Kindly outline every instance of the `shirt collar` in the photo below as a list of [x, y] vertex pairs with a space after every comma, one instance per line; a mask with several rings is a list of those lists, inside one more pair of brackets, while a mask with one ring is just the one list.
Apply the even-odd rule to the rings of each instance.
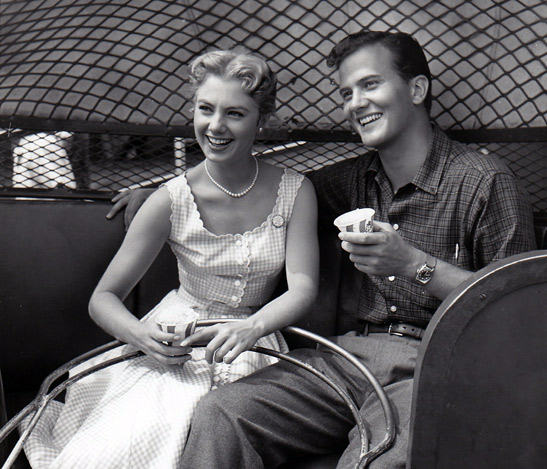
[[[436, 194], [438, 189], [443, 171], [447, 160], [446, 155], [450, 152], [452, 144], [450, 140], [443, 131], [433, 124], [432, 142], [426, 158], [423, 164], [418, 171], [411, 182], [415, 186], [428, 193]], [[387, 179], [378, 153], [374, 151], [365, 171], [367, 173], [371, 172], [376, 174], [375, 178], [377, 182]]]
[[443, 171], [447, 161], [447, 156], [451, 150], [452, 143], [448, 137], [435, 125], [433, 125], [433, 133], [431, 145], [425, 161], [412, 180], [412, 184], [428, 193], [436, 194], [438, 189]]

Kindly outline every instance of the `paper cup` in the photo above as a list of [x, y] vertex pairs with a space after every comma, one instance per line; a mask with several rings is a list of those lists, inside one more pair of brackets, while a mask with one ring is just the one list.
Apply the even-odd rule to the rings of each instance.
[[372, 208], [361, 208], [342, 214], [334, 220], [334, 223], [341, 232], [373, 232], [373, 219], [375, 212]]
[[181, 337], [181, 341], [173, 343], [174, 342], [163, 342], [166, 344], [180, 346], [183, 339], [194, 333], [197, 321], [199, 316], [195, 310], [189, 307], [183, 308], [179, 307], [177, 308], [173, 307], [164, 310], [159, 313], [155, 319], [156, 322], [162, 331], [172, 333], [178, 333]]

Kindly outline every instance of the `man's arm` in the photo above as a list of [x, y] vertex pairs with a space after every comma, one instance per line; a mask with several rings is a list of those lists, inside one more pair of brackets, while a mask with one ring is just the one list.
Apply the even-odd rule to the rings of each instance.
[[[519, 253], [536, 249], [531, 206], [516, 178], [508, 173], [499, 173], [481, 183], [480, 191], [469, 208], [469, 244], [473, 259], [473, 267], [463, 269], [437, 258], [435, 270], [429, 282], [423, 286], [424, 290], [442, 300], [457, 286], [474, 272], [494, 261]], [[368, 274], [388, 277], [393, 275], [415, 280], [417, 270], [427, 261], [427, 246], [414, 247], [407, 243], [389, 224], [374, 221], [374, 233], [339, 233], [342, 242], [342, 248], [348, 252], [357, 269]]]
[[[339, 236], [342, 241], [342, 248], [350, 254], [350, 259], [358, 270], [367, 274], [387, 277], [393, 275], [414, 280], [418, 269], [426, 263], [428, 256], [425, 252], [410, 245], [387, 223], [374, 221], [374, 233], [340, 232]], [[431, 280], [423, 287], [428, 293], [442, 300], [458, 285], [474, 273], [437, 259], [435, 269]]]
[[128, 229], [136, 213], [149, 196], [157, 189], [155, 188], [140, 188], [138, 189], [131, 189], [120, 192], [112, 199], [113, 206], [106, 216], [106, 218], [111, 219], [119, 212], [125, 208], [124, 221], [126, 230]]

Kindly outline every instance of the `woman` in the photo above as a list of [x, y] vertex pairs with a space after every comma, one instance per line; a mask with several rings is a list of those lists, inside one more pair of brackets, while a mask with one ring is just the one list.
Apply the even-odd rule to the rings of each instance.
[[[260, 162], [252, 154], [252, 145], [257, 131], [274, 109], [276, 77], [263, 61], [251, 55], [218, 50], [201, 56], [192, 63], [191, 73], [194, 90], [194, 123], [196, 138], [205, 156], [204, 162], [166, 183], [147, 200], [134, 219], [121, 247], [104, 274], [90, 300], [90, 316], [110, 334], [129, 345], [122, 347], [143, 350], [144, 356], [109, 368], [84, 379], [70, 389], [65, 404], [56, 403], [43, 418], [24, 448], [33, 468], [164, 468], [177, 467], [186, 439], [192, 412], [200, 397], [213, 388], [235, 380], [275, 361], [270, 357], [247, 351], [255, 344], [284, 351], [286, 345], [278, 330], [294, 322], [304, 314], [315, 297], [318, 280], [318, 251], [316, 233], [316, 199], [311, 183], [301, 175]], [[141, 322], [124, 306], [123, 301], [154, 260], [165, 241], [169, 243], [178, 260], [180, 289], [170, 292]], [[154, 320], [158, 313], [174, 305], [197, 306], [201, 318], [243, 318], [243, 321], [214, 325], [200, 330], [185, 340], [182, 347], [164, 345], [181, 338], [160, 330]], [[284, 265], [289, 290], [268, 303]], [[206, 348], [189, 349], [195, 342], [207, 342]]]

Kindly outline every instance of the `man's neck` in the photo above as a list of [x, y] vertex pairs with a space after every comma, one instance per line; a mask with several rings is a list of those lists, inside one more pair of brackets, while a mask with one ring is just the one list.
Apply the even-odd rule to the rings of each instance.
[[431, 124], [428, 120], [414, 123], [399, 139], [391, 145], [383, 147], [378, 149], [378, 153], [387, 176], [391, 183], [394, 193], [399, 189], [412, 181], [414, 177], [425, 161], [431, 144], [433, 131]]

